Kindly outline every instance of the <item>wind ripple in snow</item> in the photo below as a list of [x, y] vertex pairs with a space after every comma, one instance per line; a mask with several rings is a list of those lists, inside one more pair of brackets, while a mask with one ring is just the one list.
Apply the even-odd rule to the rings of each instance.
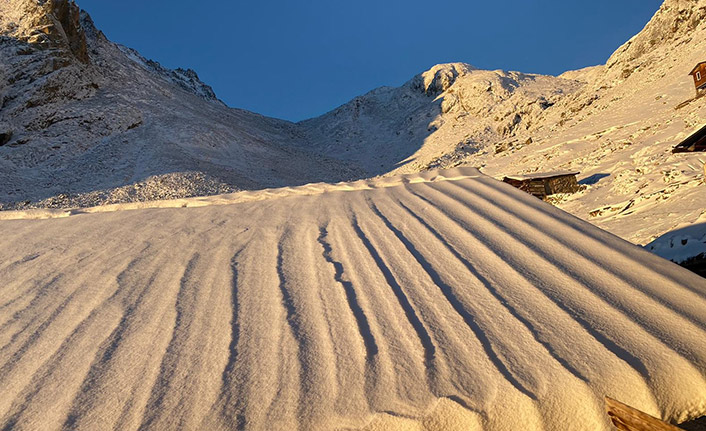
[[454, 170], [345, 184], [308, 186], [189, 201], [187, 206], [166, 202], [128, 211], [89, 210], [62, 218], [39, 219], [38, 214], [8, 214], [0, 224], [0, 233], [9, 233], [0, 250], [0, 429], [282, 429], [480, 429], [567, 430], [610, 430], [601, 401], [605, 394], [675, 423], [706, 413], [706, 281], [699, 277], [466, 167]]

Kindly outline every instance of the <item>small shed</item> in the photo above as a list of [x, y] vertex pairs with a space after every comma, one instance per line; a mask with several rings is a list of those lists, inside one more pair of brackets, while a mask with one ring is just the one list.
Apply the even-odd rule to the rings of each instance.
[[704, 126], [688, 137], [682, 142], [676, 146], [672, 149], [672, 153], [695, 152], [702, 152], [706, 151], [706, 126]]
[[697, 64], [692, 70], [689, 74], [693, 77], [694, 81], [695, 87], [697, 94], [702, 90], [706, 89], [706, 61]]
[[541, 199], [543, 199], [550, 195], [558, 193], [574, 193], [581, 190], [576, 177], [579, 173], [578, 171], [560, 171], [556, 172], [539, 173], [505, 176], [503, 181], [519, 189], [529, 193]]

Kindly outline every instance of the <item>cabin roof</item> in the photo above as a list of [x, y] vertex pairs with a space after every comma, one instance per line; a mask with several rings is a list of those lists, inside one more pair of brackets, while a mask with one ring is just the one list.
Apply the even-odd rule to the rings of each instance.
[[552, 172], [534, 173], [529, 174], [509, 175], [505, 177], [512, 180], [524, 181], [538, 179], [549, 179], [558, 177], [579, 175], [579, 171], [556, 171]]
[[706, 140], [706, 125], [703, 125], [700, 129], [693, 133], [689, 136], [683, 141], [673, 148], [672, 153], [685, 152], [697, 151], [696, 145], [700, 143], [700, 147], [706, 147], [706, 143], [702, 142]]
[[689, 74], [689, 75], [693, 75], [696, 71], [702, 64], [706, 64], [706, 61], [704, 61], [697, 63], [694, 67]]

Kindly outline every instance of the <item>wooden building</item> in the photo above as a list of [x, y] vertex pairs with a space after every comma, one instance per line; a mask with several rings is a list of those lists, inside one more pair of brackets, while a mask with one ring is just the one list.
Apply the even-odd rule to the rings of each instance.
[[698, 95], [702, 90], [706, 89], [706, 61], [697, 64], [692, 70], [689, 75], [693, 76], [696, 91]]
[[558, 172], [538, 173], [531, 174], [506, 176], [503, 181], [513, 186], [531, 194], [541, 199], [543, 199], [550, 195], [558, 193], [572, 193], [577, 192], [580, 188], [576, 178], [579, 172], [575, 171], [562, 171]]
[[694, 152], [706, 152], [706, 125], [688, 137], [682, 142], [673, 148], [672, 153]]

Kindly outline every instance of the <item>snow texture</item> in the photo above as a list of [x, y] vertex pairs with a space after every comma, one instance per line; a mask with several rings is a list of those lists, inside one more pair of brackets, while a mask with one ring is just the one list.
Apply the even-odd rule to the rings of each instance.
[[[296, 124], [226, 107], [192, 70], [170, 70], [106, 39], [73, 1], [0, 0], [0, 210], [0, 234], [0, 429], [289, 430], [360, 429], [610, 431], [602, 404], [606, 395], [676, 424], [706, 414], [706, 280], [646, 250], [678, 262], [703, 250], [706, 200], [702, 154], [671, 154], [670, 148], [706, 122], [705, 98], [695, 98], [688, 72], [706, 51], [706, 0], [667, 0], [647, 26], [601, 65], [552, 77], [508, 71], [483, 71], [462, 63], [437, 65], [398, 88], [378, 88], [323, 116]], [[583, 189], [574, 195], [552, 196], [552, 202], [575, 217], [492, 177], [578, 170]], [[650, 243], [645, 251], [595, 226], [638, 244]]]
[[602, 400], [605, 394], [668, 421], [679, 422], [706, 414], [706, 280], [470, 167], [339, 184], [323, 184], [182, 200], [199, 208], [134, 208], [138, 202], [50, 219], [58, 209], [13, 213], [17, 219], [0, 221], [3, 241], [0, 251], [0, 428], [17, 430], [56, 429], [88, 430], [105, 429], [313, 430], [354, 429], [610, 431]]

